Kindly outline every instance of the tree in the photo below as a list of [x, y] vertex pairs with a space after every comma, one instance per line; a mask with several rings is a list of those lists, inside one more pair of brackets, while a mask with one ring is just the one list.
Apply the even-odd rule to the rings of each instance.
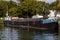
[[56, 1], [51, 4], [50, 5], [50, 9], [55, 10], [57, 9], [57, 1]]
[[10, 1], [9, 0], [8, 5], [9, 16], [16, 15], [17, 13], [17, 3], [12, 1]]
[[59, 13], [60, 7], [60, 1], [56, 0], [58, 1], [56, 1], [51, 4], [50, 3], [50, 7], [52, 10], [56, 10], [55, 15], [56, 17], [57, 13], [58, 11]]
[[[35, 1], [34, 0], [26, 0], [24, 2], [20, 3], [20, 6], [18, 7], [18, 11], [20, 12], [20, 16], [22, 14], [22, 16], [26, 17], [29, 16], [30, 18], [31, 14], [32, 14], [32, 8], [33, 8], [33, 5], [32, 4], [34, 4], [35, 5]], [[20, 10], [20, 11], [19, 11]]]
[[49, 13], [50, 8], [48, 3], [44, 3], [42, 8], [42, 12], [43, 18], [48, 18], [48, 16], [47, 16], [50, 12]]
[[57, 1], [57, 9], [60, 10], [60, 1]]
[[0, 15], [1, 17], [5, 16], [7, 9], [7, 1], [0, 1]]
[[[38, 14], [42, 14], [43, 10], [43, 5], [44, 7], [45, 2], [40, 2], [42, 1], [37, 2], [36, 0], [27, 0], [23, 1], [23, 2], [19, 4], [18, 11], [19, 14], [25, 17], [28, 17], [26, 16], [31, 17], [34, 15], [38, 13]], [[46, 10], [50, 7], [49, 6], [47, 2], [45, 6], [46, 11], [43, 12], [49, 12]]]
[[20, 0], [20, 2], [26, 1], [24, 0]]
[[[43, 15], [44, 17], [49, 13], [49, 4], [41, 1], [36, 1], [36, 0], [23, 0], [24, 1], [17, 5], [17, 3], [16, 2], [14, 2], [12, 0], [8, 2], [7, 1], [2, 1], [0, 2], [0, 15], [2, 12], [5, 15], [8, 8], [8, 13], [9, 13], [9, 16], [13, 16], [13, 15], [16, 15], [20, 17], [32, 17], [33, 15], [40, 14], [40, 15]], [[44, 8], [44, 11], [43, 11], [43, 8]], [[7, 8], [7, 6], [9, 7]], [[45, 16], [44, 16], [45, 15]]]

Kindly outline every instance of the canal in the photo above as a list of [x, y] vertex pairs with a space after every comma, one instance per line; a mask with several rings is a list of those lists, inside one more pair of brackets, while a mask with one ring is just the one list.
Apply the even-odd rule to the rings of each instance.
[[53, 30], [35, 30], [31, 29], [28, 31], [27, 29], [17, 28], [6, 27], [2, 27], [0, 24], [0, 40], [58, 40], [58, 33]]

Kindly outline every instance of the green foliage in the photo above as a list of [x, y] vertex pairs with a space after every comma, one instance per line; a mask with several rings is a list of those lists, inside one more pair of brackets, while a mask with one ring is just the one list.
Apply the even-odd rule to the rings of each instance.
[[58, 2], [57, 5], [57, 10], [60, 11], [60, 1], [56, 1]]
[[51, 4], [50, 5], [50, 9], [59, 11], [60, 9], [60, 1], [56, 1]]
[[5, 1], [0, 1], [0, 17], [5, 16], [7, 8], [7, 2]]
[[13, 7], [9, 9], [9, 15], [12, 15], [10, 16], [15, 15], [16, 15], [17, 11], [17, 8], [15, 7]]
[[57, 9], [57, 1], [56, 1], [51, 4], [50, 5], [50, 9], [55, 10]]
[[[41, 1], [31, 0], [19, 0], [21, 1], [17, 6], [17, 3], [12, 1], [6, 2], [8, 1], [0, 1], [0, 16], [5, 16], [6, 14], [7, 8], [8, 10], [9, 16], [14, 16], [15, 15], [21, 17], [26, 17], [24, 18], [28, 17], [32, 17], [34, 15], [39, 14], [44, 16], [44, 17], [49, 14], [49, 10], [51, 9], [56, 10], [60, 10], [60, 3], [59, 1], [57, 5], [57, 1], [56, 1], [51, 4], [46, 3]], [[8, 9], [7, 7], [8, 5]], [[43, 9], [44, 7], [44, 11]]]
[[47, 13], [49, 12], [46, 10], [50, 10], [47, 8], [49, 8], [49, 4], [48, 4], [44, 2], [40, 2], [42, 1], [37, 2], [36, 0], [27, 0], [23, 1], [23, 2], [19, 4], [18, 10], [18, 14], [19, 12], [21, 16], [22, 15], [26, 17], [28, 17], [26, 16], [30, 17], [38, 13], [39, 14], [43, 14], [43, 6], [45, 7], [45, 11], [44, 12]]
[[9, 1], [8, 3], [8, 7], [9, 9], [13, 7], [17, 7], [17, 3], [12, 1]]
[[17, 3], [12, 1], [10, 1], [9, 0], [8, 5], [9, 16], [16, 15], [17, 11]]
[[20, 2], [26, 1], [24, 0], [20, 0]]

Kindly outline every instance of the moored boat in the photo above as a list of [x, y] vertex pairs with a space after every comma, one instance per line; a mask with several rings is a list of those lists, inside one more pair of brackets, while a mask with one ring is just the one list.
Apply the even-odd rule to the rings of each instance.
[[[20, 28], [22, 24], [23, 27], [28, 27], [28, 25], [31, 29], [33, 27], [42, 28], [53, 29], [57, 29], [58, 27], [58, 23], [57, 19], [45, 19], [33, 18], [25, 18], [21, 19], [14, 19], [10, 21], [5, 21], [5, 23], [6, 27], [8, 23], [8, 26], [13, 25], [11, 26], [15, 25], [18, 25]], [[16, 27], [17, 27], [18, 26], [16, 26]]]

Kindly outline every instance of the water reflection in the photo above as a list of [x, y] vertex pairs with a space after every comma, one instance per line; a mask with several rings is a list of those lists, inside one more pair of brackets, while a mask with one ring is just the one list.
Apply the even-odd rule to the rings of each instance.
[[17, 30], [16, 30], [12, 28], [5, 28], [3, 32], [2, 33], [2, 34], [4, 38], [1, 39], [3, 40], [18, 40], [18, 34]]
[[0, 40], [58, 40], [58, 36], [57, 35], [56, 36], [54, 32], [44, 31], [35, 31], [37, 30], [32, 31], [32, 29], [29, 33], [28, 31], [24, 29], [19, 29], [21, 28], [17, 29], [19, 28], [13, 28], [5, 27], [2, 32], [0, 29]]

